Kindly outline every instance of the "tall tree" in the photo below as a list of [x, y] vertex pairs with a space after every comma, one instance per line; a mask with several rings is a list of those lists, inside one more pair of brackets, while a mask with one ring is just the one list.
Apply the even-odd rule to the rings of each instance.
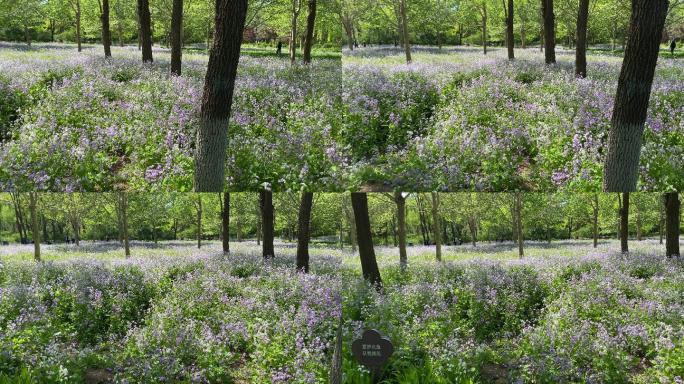
[[76, 31], [76, 40], [78, 52], [82, 52], [81, 33], [81, 0], [72, 0], [71, 4], [74, 10], [75, 17]]
[[260, 206], [261, 216], [262, 238], [262, 254], [264, 259], [270, 259], [274, 258], [274, 210], [272, 196], [272, 191], [268, 190], [262, 190], [260, 193]]
[[680, 256], [679, 238], [680, 230], [680, 214], [681, 204], [679, 198], [678, 193], [674, 192], [665, 194], [666, 222], [666, 256], [669, 257]]
[[587, 34], [589, 11], [589, 0], [579, 0], [579, 7], [577, 21], [577, 33], [575, 75], [581, 78], [585, 78], [587, 74], [587, 61], [586, 57], [587, 41]]
[[599, 198], [598, 193], [594, 193], [592, 201], [592, 214], [593, 212], [592, 221], [592, 225], [593, 247], [597, 249], [599, 230], [598, 226], [599, 212]]
[[354, 218], [356, 225], [357, 239], [363, 276], [369, 282], [378, 290], [382, 290], [382, 282], [374, 250], [369, 215], [367, 193], [351, 193], [351, 200], [354, 214]]
[[514, 35], [514, 5], [513, 0], [508, 0], [508, 8], [506, 13], [507, 27], [507, 51], [509, 60], [514, 60], [515, 56], [514, 51], [515, 40]]
[[180, 76], [182, 71], [181, 67], [182, 57], [182, 44], [183, 14], [183, 0], [173, 0], [173, 2], [170, 38], [171, 42], [171, 73]]
[[40, 229], [37, 211], [38, 200], [38, 196], [36, 192], [29, 192], [29, 201], [30, 199], [29, 207], [31, 216], [32, 230], [32, 237], [34, 245], [34, 260], [40, 263], [41, 259], [41, 253], [40, 246], [41, 238]]
[[296, 47], [298, 36], [298, 20], [302, 5], [303, 0], [292, 0], [291, 19], [290, 37], [289, 48], [289, 52], [291, 65], [294, 65], [296, 61]]
[[397, 213], [398, 237], [398, 241], [400, 261], [400, 267], [403, 272], [407, 266], [406, 233], [406, 199], [402, 192], [394, 192], [394, 201], [396, 205]]
[[400, 0], [400, 9], [402, 29], [402, 38], [404, 46], [405, 53], [406, 59], [406, 63], [409, 64], [412, 62], [411, 49], [410, 40], [410, 36], [408, 28], [406, 0]]
[[230, 244], [229, 246], [230, 238], [230, 233], [229, 229], [230, 223], [230, 193], [224, 191], [223, 196], [221, 215], [222, 223], [222, 249], [224, 253], [230, 253]]
[[433, 234], [436, 250], [436, 259], [438, 262], [442, 262], [441, 245], [441, 224], [439, 212], [439, 208], [440, 200], [438, 192], [432, 192], [432, 210], [433, 230]]
[[317, 9], [317, 0], [308, 0], [308, 12], [306, 32], [305, 41], [303, 51], [303, 61], [306, 65], [311, 63], [311, 53], [313, 45], [314, 34]]
[[654, 74], [659, 52], [659, 48], [668, 7], [668, 0], [633, 0], [629, 35], [619, 80], [609, 135], [608, 151], [605, 162], [603, 187], [606, 192], [626, 192], [636, 190], [643, 131], [647, 113]]
[[622, 195], [622, 202], [620, 210], [620, 231], [621, 253], [628, 253], [629, 221], [629, 213], [630, 193], [625, 191]]
[[205, 79], [198, 132], [195, 159], [194, 189], [199, 192], [222, 192], [224, 183], [224, 173], [227, 138], [228, 120], [230, 115], [235, 81], [247, 10], [247, 0], [216, 0], [216, 11], [214, 41], [210, 56]]
[[296, 266], [297, 270], [307, 273], [309, 272], [309, 252], [310, 230], [311, 214], [313, 202], [313, 193], [309, 192], [302, 192], [299, 210], [298, 220], [297, 245]]
[[140, 36], [142, 51], [142, 59], [144, 63], [153, 62], [152, 49], [151, 17], [149, 6], [149, 0], [137, 0], [137, 9], [140, 28]]
[[546, 64], [552, 64], [556, 63], [555, 44], [556, 46], [555, 35], [555, 18], [553, 0], [542, 0], [542, 10], [543, 22], [544, 38], [545, 60]]
[[101, 7], [101, 16], [100, 14], [102, 31], [101, 32], [102, 43], [104, 48], [104, 53], [106, 58], [111, 57], [111, 42], [110, 19], [110, 13], [109, 0], [102, 0]]

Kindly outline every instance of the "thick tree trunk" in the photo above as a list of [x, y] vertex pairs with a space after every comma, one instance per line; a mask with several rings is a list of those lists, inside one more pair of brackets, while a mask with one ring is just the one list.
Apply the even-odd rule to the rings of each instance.
[[260, 195], [261, 219], [262, 232], [263, 236], [262, 241], [262, 254], [264, 259], [270, 259], [274, 258], [274, 210], [272, 200], [272, 191], [261, 190]]
[[400, 9], [402, 25], [402, 36], [403, 40], [406, 59], [406, 63], [409, 64], [412, 62], [411, 49], [410, 41], [409, 32], [407, 21], [407, 17], [406, 0], [400, 0]]
[[196, 223], [197, 225], [196, 232], [197, 248], [200, 249], [201, 248], [202, 226], [202, 199], [200, 194], [197, 194], [196, 209]]
[[291, 65], [294, 65], [296, 61], [296, 47], [298, 28], [297, 29], [298, 18], [300, 10], [302, 0], [292, 0], [291, 21], [290, 38], [289, 47], [289, 51], [290, 61]]
[[513, 0], [508, 0], [507, 23], [507, 51], [509, 60], [514, 60], [515, 57], [514, 52], [514, 46], [515, 42], [514, 33], [514, 11]]
[[299, 210], [298, 222], [296, 266], [297, 270], [307, 273], [309, 272], [309, 253], [310, 229], [311, 214], [313, 201], [313, 193], [309, 192], [302, 192]]
[[224, 192], [223, 194], [222, 215], [221, 213], [222, 223], [222, 249], [224, 253], [230, 253], [230, 244], [229, 246], [230, 238], [230, 233], [229, 229], [230, 223], [230, 195], [228, 192]]
[[101, 20], [102, 30], [101, 35], [104, 49], [104, 53], [106, 58], [111, 57], [111, 41], [110, 20], [109, 16], [110, 12], [109, 4], [109, 0], [102, 0], [102, 7]]
[[555, 18], [553, 0], [542, 0], [542, 12], [543, 18], [544, 38], [545, 60], [546, 64], [552, 64], [556, 63], [555, 44], [556, 46], [555, 35]]
[[306, 65], [311, 63], [311, 53], [313, 45], [314, 33], [316, 16], [317, 8], [317, 0], [308, 0], [308, 14], [307, 21], [306, 34], [304, 46], [303, 51], [303, 61]]
[[676, 257], [680, 256], [679, 238], [680, 230], [680, 213], [681, 205], [678, 194], [679, 193], [669, 193], [665, 195], [666, 215], [666, 257]]
[[621, 252], [624, 253], [628, 253], [628, 247], [629, 225], [629, 192], [624, 192], [622, 195], [623, 198], [620, 210], [620, 230]]
[[38, 196], [36, 192], [29, 193], [30, 204], [29, 204], [31, 216], [32, 228], [32, 237], [34, 245], [34, 259], [37, 263], [41, 261], [41, 254], [40, 245], [41, 239], [40, 228], [37, 213]]
[[394, 199], [397, 209], [398, 235], [400, 266], [402, 271], [406, 269], [408, 261], [407, 261], [406, 238], [406, 203], [405, 198], [401, 192], [395, 192]]
[[142, 59], [144, 63], [153, 62], [152, 49], [151, 17], [149, 7], [149, 0], [137, 0], [137, 7], [140, 26], [140, 33], [142, 52]]
[[180, 76], [182, 71], [182, 44], [183, 14], [183, 0], [173, 0], [173, 5], [171, 27], [171, 34], [170, 38], [171, 42], [171, 73]]
[[374, 250], [371, 231], [367, 197], [366, 193], [351, 193], [352, 206], [356, 225], [358, 246], [363, 276], [369, 282], [378, 290], [382, 290], [382, 282], [375, 255]]
[[577, 37], [576, 54], [575, 75], [581, 78], [585, 78], [587, 74], [587, 61], [586, 57], [587, 41], [588, 13], [589, 15], [589, 0], [579, 0], [579, 7], [577, 23]]
[[216, 28], [213, 47], [210, 54], [205, 80], [199, 127], [197, 134], [197, 146], [195, 158], [195, 190], [199, 192], [222, 192], [225, 176], [224, 172], [228, 125], [239, 58], [247, 9], [247, 0], [216, 0]]
[[618, 82], [618, 87], [609, 135], [608, 150], [605, 163], [603, 187], [606, 192], [627, 192], [636, 190], [643, 133], [661, 38], [668, 7], [668, 0], [633, 0], [629, 38], [621, 71]]
[[441, 245], [441, 230], [440, 225], [441, 225], [439, 213], [439, 196], [437, 192], [432, 192], [432, 209], [433, 229], [433, 233], [436, 250], [436, 259], [438, 262], [442, 262]]

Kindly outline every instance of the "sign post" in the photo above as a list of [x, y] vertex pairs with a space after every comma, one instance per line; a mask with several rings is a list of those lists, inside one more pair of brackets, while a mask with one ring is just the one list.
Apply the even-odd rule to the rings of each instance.
[[352, 353], [359, 362], [370, 369], [373, 383], [377, 383], [379, 379], [380, 368], [389, 358], [393, 354], [394, 348], [391, 342], [388, 338], [384, 338], [377, 330], [372, 329], [364, 331], [362, 338], [354, 341], [352, 345]]

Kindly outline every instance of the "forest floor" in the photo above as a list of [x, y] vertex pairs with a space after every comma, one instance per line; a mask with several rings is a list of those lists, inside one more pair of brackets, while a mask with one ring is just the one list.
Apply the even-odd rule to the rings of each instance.
[[[492, 48], [486, 56], [477, 47], [413, 47], [413, 63], [406, 66], [402, 50], [389, 46], [343, 50], [340, 58], [336, 52], [321, 50], [311, 66], [291, 65], [288, 58], [269, 55], [270, 47], [248, 46], [240, 62], [230, 123], [226, 165], [229, 187], [237, 191], [257, 191], [267, 182], [275, 190], [298, 190], [305, 186], [316, 191], [395, 189], [418, 191], [474, 190], [597, 191], [601, 189], [602, 171], [621, 58], [607, 54], [589, 54], [587, 79], [575, 79], [573, 52], [559, 49], [557, 66], [546, 66], [538, 49], [516, 49], [516, 61], [508, 62], [502, 49]], [[162, 190], [188, 191], [192, 189], [193, 145], [199, 114], [207, 57], [206, 52], [192, 51], [183, 55], [183, 77], [169, 76], [169, 50], [156, 47], [154, 64], [142, 64], [136, 47], [113, 47], [113, 58], [105, 61], [99, 46], [89, 46], [79, 55], [71, 45], [47, 44], [28, 49], [16, 44], [0, 43], [0, 186], [4, 189], [63, 191]], [[684, 60], [662, 57], [657, 66], [642, 150], [639, 189], [644, 190], [683, 189], [684, 173]]]
[[397, 249], [389, 246], [375, 247], [385, 288], [382, 294], [362, 282], [358, 257], [350, 250], [316, 244], [311, 250], [311, 275], [294, 272], [295, 245], [277, 241], [275, 260], [265, 263], [254, 240], [231, 244], [232, 255], [222, 256], [218, 241], [205, 242], [199, 251], [194, 241], [132, 242], [132, 258], [124, 260], [122, 247], [116, 242], [84, 242], [80, 245], [43, 245], [44, 264], [31, 261], [32, 245], [0, 246], [0, 383], [37, 381], [44, 382], [203, 382], [307, 383], [326, 382], [341, 316], [343, 335], [343, 372], [346, 383], [370, 383], [370, 375], [351, 356], [351, 343], [365, 328], [375, 328], [392, 340], [396, 351], [380, 374], [385, 383], [564, 382], [677, 382], [684, 377], [684, 323], [684, 265], [680, 259], [666, 260], [657, 238], [630, 242], [631, 254], [621, 256], [617, 240], [602, 239], [596, 250], [589, 241], [526, 242], [526, 257], [519, 260], [514, 243], [486, 243], [444, 247], [444, 264], [434, 261], [434, 247], [409, 246], [409, 267], [404, 273], [399, 269]]

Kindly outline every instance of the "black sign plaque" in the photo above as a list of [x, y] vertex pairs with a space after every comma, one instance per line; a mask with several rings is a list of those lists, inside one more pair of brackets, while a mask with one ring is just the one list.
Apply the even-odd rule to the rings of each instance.
[[393, 353], [394, 348], [390, 340], [381, 336], [381, 334], [376, 330], [371, 329], [369, 330], [365, 330], [361, 339], [355, 340], [352, 344], [352, 353], [361, 364], [371, 369], [380, 367], [386, 362]]

